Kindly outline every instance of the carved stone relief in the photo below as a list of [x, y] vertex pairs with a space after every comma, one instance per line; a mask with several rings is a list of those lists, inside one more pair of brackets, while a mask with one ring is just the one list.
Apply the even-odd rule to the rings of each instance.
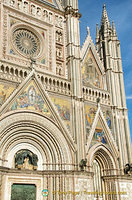
[[63, 73], [63, 65], [64, 64], [60, 63], [55, 64], [57, 65], [56, 70], [56, 74], [59, 75], [63, 75], [64, 71]]
[[60, 28], [63, 28], [63, 20], [62, 16], [56, 15], [55, 16], [55, 25]]

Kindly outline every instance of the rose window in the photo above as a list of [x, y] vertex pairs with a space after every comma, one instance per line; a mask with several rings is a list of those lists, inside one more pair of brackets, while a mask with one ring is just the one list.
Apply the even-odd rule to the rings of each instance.
[[13, 42], [16, 49], [20, 53], [27, 57], [36, 57], [40, 52], [40, 41], [39, 39], [35, 34], [28, 30], [24, 29], [21, 29], [14, 31], [13, 36]]

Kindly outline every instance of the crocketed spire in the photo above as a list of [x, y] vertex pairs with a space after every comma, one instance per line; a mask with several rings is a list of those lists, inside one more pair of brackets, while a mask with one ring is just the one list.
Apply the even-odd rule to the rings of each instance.
[[102, 18], [101, 21], [101, 26], [107, 24], [109, 28], [110, 27], [111, 27], [110, 23], [106, 9], [105, 3], [103, 6]]

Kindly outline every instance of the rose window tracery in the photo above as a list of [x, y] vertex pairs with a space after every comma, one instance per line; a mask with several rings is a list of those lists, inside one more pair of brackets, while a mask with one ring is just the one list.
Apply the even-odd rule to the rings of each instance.
[[40, 41], [39, 39], [35, 34], [28, 30], [24, 29], [17, 29], [19, 30], [15, 30], [13, 34], [13, 43], [17, 51], [27, 57], [36, 57], [40, 52]]

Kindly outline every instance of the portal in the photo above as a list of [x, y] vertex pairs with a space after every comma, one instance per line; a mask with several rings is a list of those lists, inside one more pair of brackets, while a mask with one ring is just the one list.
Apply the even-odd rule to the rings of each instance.
[[36, 186], [32, 184], [13, 184], [11, 188], [11, 200], [36, 200]]

